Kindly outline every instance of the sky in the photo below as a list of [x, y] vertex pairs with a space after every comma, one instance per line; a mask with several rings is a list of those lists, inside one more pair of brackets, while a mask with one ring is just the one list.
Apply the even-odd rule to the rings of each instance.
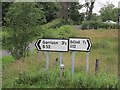
[[[118, 3], [120, 0], [95, 0], [94, 9], [93, 8], [93, 13], [95, 13], [99, 14], [100, 8], [104, 6], [107, 2], [110, 2], [116, 6], [114, 7], [118, 7]], [[79, 0], [80, 3], [84, 4], [85, 2], [85, 0]], [[83, 12], [87, 9], [84, 8], [79, 12]]]

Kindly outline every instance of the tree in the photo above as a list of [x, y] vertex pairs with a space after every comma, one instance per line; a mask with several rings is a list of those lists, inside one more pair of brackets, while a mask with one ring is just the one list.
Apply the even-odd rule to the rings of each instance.
[[46, 22], [46, 23], [51, 21], [56, 18], [57, 18], [57, 12], [58, 14], [57, 10], [58, 11], [60, 7], [58, 3], [54, 2], [38, 2], [38, 5], [40, 9], [42, 6], [42, 10], [45, 12]]
[[79, 24], [79, 22], [82, 22], [84, 18], [84, 17], [83, 13], [79, 13], [79, 11], [82, 7], [84, 5], [81, 5], [77, 2], [71, 2], [70, 4], [70, 8], [69, 9], [70, 13], [69, 16], [70, 14], [70, 19], [71, 19], [76, 23], [74, 24]]
[[64, 23], [67, 23], [69, 18], [69, 10], [70, 2], [59, 2], [60, 8], [58, 12], [58, 18], [62, 19]]
[[116, 21], [114, 22], [118, 21], [118, 13], [120, 10], [120, 8], [114, 8], [113, 10], [112, 8], [111, 16], [112, 16], [111, 20]]
[[18, 60], [23, 57], [25, 57], [28, 53], [29, 48], [28, 46], [29, 44], [36, 35], [38, 31], [35, 28], [36, 25], [41, 24], [43, 23], [45, 19], [44, 18], [44, 12], [36, 6], [36, 3], [15, 3], [11, 5], [4, 19], [6, 22], [6, 27], [8, 27], [7, 29], [3, 29], [3, 31], [5, 31], [9, 33], [9, 37], [8, 37], [5, 39], [3, 39], [3, 42], [6, 47], [8, 51], [10, 51], [12, 56], [16, 59]]
[[7, 13], [9, 8], [12, 3], [13, 2], [2, 2], [2, 24], [4, 27], [5, 23], [5, 22], [3, 18], [6, 16], [6, 12]]
[[91, 20], [92, 12], [94, 11], [92, 11], [94, 7], [95, 0], [85, 0], [85, 6], [87, 6], [86, 13], [86, 20]]
[[101, 21], [100, 15], [98, 15], [95, 13], [94, 12], [91, 16], [91, 20], [94, 20]]
[[111, 20], [113, 20], [113, 16], [114, 18], [113, 13], [114, 5], [112, 3], [108, 3], [102, 7], [100, 11], [100, 13], [102, 21]]
[[80, 2], [59, 2], [60, 6], [59, 12], [58, 13], [58, 17], [62, 19], [65, 23], [68, 23], [69, 21], [69, 19], [75, 22], [75, 24], [76, 24], [82, 20], [81, 17], [83, 17], [83, 14], [80, 14], [79, 11], [82, 7], [83, 6], [78, 3]]

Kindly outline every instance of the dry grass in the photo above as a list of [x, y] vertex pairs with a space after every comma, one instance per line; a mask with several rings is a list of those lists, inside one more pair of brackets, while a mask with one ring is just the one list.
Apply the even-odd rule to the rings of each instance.
[[88, 37], [93, 39], [98, 38], [98, 39], [101, 38], [114, 38], [112, 37], [117, 38], [118, 36], [118, 30], [113, 29], [115, 30], [106, 30], [100, 29], [102, 30], [81, 30], [77, 31], [78, 35], [77, 33], [77, 37]]
[[[104, 71], [109, 72], [115, 74], [117, 74], [117, 68], [118, 54], [117, 56], [118, 50], [117, 52], [118, 46], [118, 40], [117, 42], [118, 36], [118, 30], [86, 30], [82, 31], [77, 31], [77, 37], [89, 37], [94, 45], [94, 44], [99, 43], [100, 40], [102, 44], [102, 41], [109, 41], [110, 39], [110, 44], [107, 45], [113, 48], [106, 48], [108, 47], [102, 48], [102, 47], [94, 49], [92, 48], [90, 52], [89, 63], [90, 68], [89, 69], [90, 73], [94, 73], [94, 70], [95, 60], [98, 59], [100, 60], [100, 71]], [[35, 50], [29, 57], [27, 57], [23, 60], [15, 61], [10, 64], [6, 65], [3, 70], [3, 81], [7, 79], [7, 78], [16, 77], [17, 77], [18, 74], [22, 72], [33, 72], [37, 70], [39, 71], [41, 69], [45, 68], [45, 64], [46, 60], [45, 53], [41, 52], [40, 52], [37, 54]], [[75, 52], [75, 71], [82, 72], [80, 71], [85, 71], [85, 67], [86, 53], [84, 52]], [[69, 68], [71, 69], [72, 62], [71, 57], [72, 59], [72, 53], [70, 52], [64, 52], [63, 55], [63, 63], [65, 66], [65, 68]], [[56, 67], [55, 64], [55, 60], [58, 56], [59, 59], [59, 52], [50, 52], [49, 55], [50, 58], [49, 63], [49, 69], [52, 69]], [[58, 64], [59, 66], [59, 62], [58, 60]]]

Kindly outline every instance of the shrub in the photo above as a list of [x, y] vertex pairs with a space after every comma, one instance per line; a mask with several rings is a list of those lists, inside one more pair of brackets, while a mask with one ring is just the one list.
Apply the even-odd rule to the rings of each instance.
[[44, 29], [46, 28], [42, 29], [42, 38], [65, 38], [74, 37], [76, 35], [75, 30], [72, 26], [68, 25], [62, 25], [64, 26], [60, 26], [59, 28], [49, 28], [51, 29], [48, 28]]
[[72, 83], [73, 81], [73, 87], [80, 88], [117, 88], [117, 86], [118, 80], [117, 82], [117, 77], [114, 77], [116, 76], [109, 74], [111, 75], [104, 73], [100, 73], [102, 74], [96, 75], [96, 76], [83, 73], [81, 73], [74, 75], [74, 77]]
[[[36, 33], [34, 29], [38, 23], [41, 24], [43, 24], [45, 21], [45, 17], [44, 13], [40, 8], [36, 7], [36, 4], [34, 3], [13, 3], [15, 4], [11, 4], [4, 18], [5, 23], [6, 21], [6, 26], [12, 29], [7, 30], [7, 31], [10, 35], [10, 37], [6, 39], [6, 44], [7, 50], [9, 50], [11, 54], [15, 59], [16, 60], [21, 60], [19, 59], [26, 57], [24, 56], [28, 56], [29, 50], [29, 43], [33, 40], [33, 36], [37, 34]], [[26, 13], [28, 14], [25, 14]]]
[[101, 23], [100, 21], [84, 21], [82, 24], [82, 29], [98, 29], [100, 27]]
[[[32, 86], [44, 88], [67, 88], [69, 87], [74, 88], [72, 87], [77, 88], [117, 88], [118, 83], [117, 78], [115, 75], [109, 74], [104, 72], [100, 73], [96, 74], [98, 75], [87, 74], [82, 72], [83, 73], [78, 72], [80, 73], [74, 73], [74, 75], [72, 78], [70, 72], [72, 70], [65, 70], [65, 74], [64, 77], [61, 78], [59, 75], [60, 75], [59, 69], [52, 69], [48, 71], [42, 70], [39, 72], [27, 73], [23, 73], [18, 77], [20, 78], [16, 79], [14, 86], [20, 87], [21, 85], [26, 86]], [[38, 86], [35, 86], [36, 85]]]
[[42, 38], [57, 38], [58, 36], [58, 31], [55, 29], [47, 29], [43, 31], [42, 34]]
[[61, 26], [62, 24], [63, 26], [62, 20], [60, 19], [56, 19], [48, 23], [43, 25], [42, 28], [44, 29], [57, 28]]
[[[110, 49], [111, 47], [111, 41], [109, 40], [101, 40], [103, 41], [98, 41], [93, 43], [92, 47], [94, 48], [92, 49], [98, 49], [98, 48], [102, 49], [103, 47], [103, 49], [107, 48]], [[102, 42], [102, 43], [101, 44], [101, 42]]]
[[83, 30], [86, 29], [97, 29], [99, 28], [110, 29], [108, 28], [112, 29], [116, 29], [120, 27], [116, 24], [106, 23], [104, 23], [100, 21], [86, 21], [82, 22], [82, 26], [81, 24]]
[[63, 25], [65, 26], [60, 26], [62, 27], [58, 28], [58, 37], [56, 38], [65, 38], [74, 37], [76, 35], [75, 30], [72, 26], [68, 25]]

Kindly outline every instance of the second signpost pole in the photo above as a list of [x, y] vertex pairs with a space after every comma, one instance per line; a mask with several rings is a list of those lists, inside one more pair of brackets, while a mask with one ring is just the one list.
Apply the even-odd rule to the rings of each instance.
[[86, 52], [86, 73], [90, 72], [89, 71], [89, 52]]
[[75, 57], [75, 53], [76, 52], [72, 51], [72, 77], [74, 74], [74, 63]]

